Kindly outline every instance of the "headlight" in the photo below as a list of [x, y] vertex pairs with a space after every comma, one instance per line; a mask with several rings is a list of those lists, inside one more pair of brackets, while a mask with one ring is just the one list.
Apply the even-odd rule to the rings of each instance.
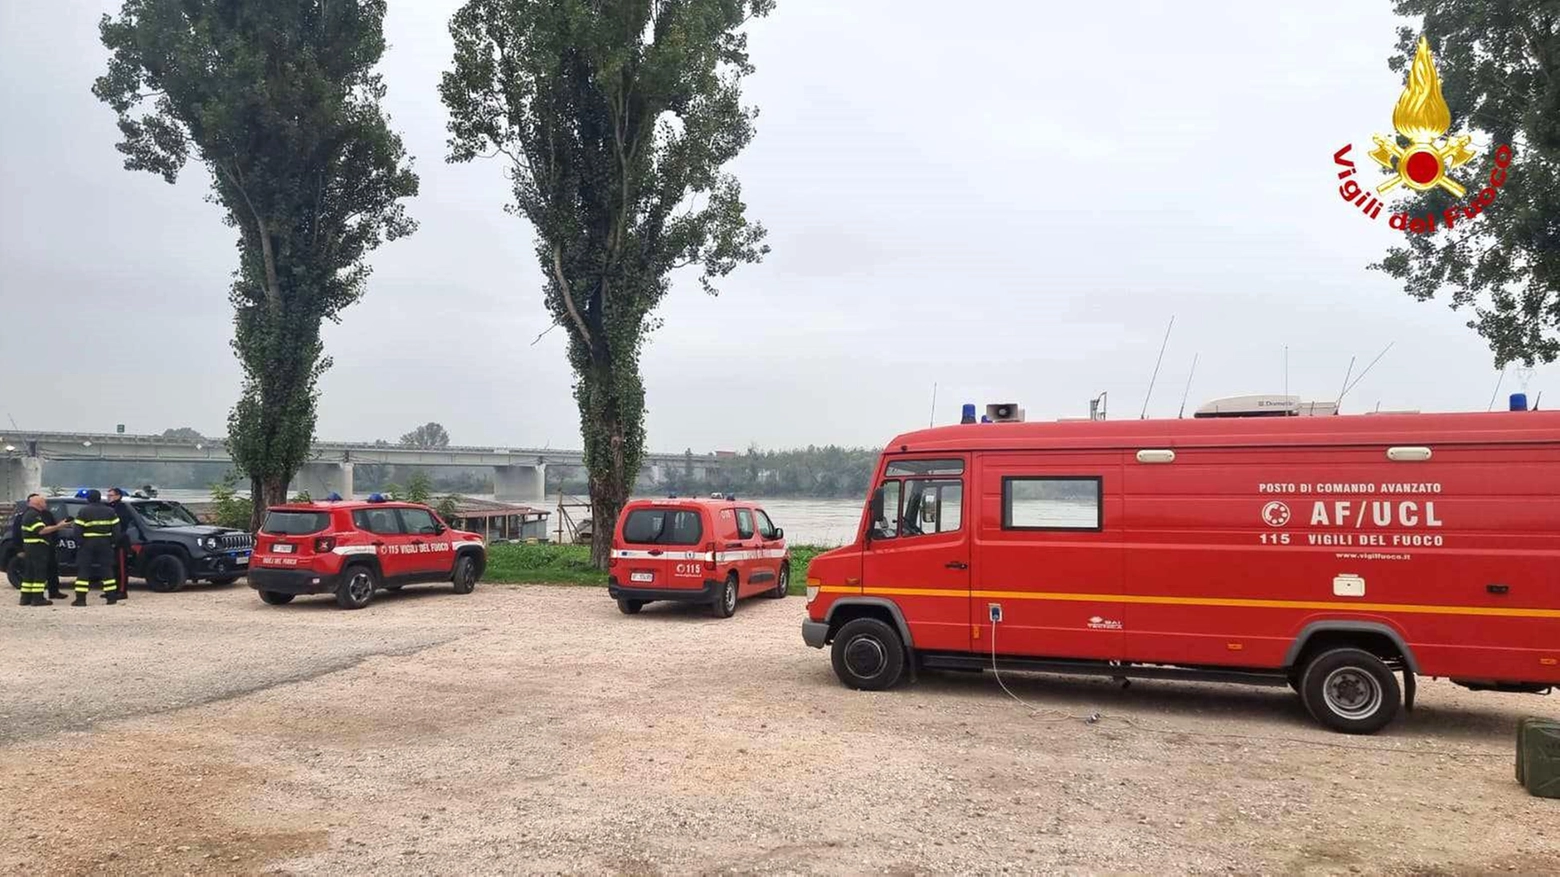
[[200, 539], [200, 545], [207, 550], [214, 550], [217, 546], [217, 539], [211, 535]]
[[806, 582], [806, 602], [809, 604], [817, 598], [821, 585], [821, 581], [816, 578], [808, 578]]

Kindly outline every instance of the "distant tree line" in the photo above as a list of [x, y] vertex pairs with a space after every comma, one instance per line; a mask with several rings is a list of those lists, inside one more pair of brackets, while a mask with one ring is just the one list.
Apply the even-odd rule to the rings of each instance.
[[[760, 450], [755, 447], [740, 455], [724, 459], [718, 472], [699, 475], [692, 450], [685, 452], [685, 464], [662, 470], [662, 480], [654, 488], [657, 492], [700, 495], [716, 492], [762, 497], [859, 498], [866, 495], [879, 451], [874, 449], [851, 448], [829, 445], [790, 450]], [[553, 467], [548, 469], [547, 488], [549, 493], [583, 494], [586, 486], [583, 472], [572, 468]], [[644, 486], [637, 492], [646, 493]]]

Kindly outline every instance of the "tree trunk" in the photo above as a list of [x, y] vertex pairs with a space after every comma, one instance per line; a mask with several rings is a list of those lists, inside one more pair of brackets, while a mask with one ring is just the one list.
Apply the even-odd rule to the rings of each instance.
[[598, 569], [606, 570], [619, 514], [630, 497], [642, 458], [643, 392], [637, 368], [626, 374], [615, 374], [611, 366], [598, 364], [581, 374], [576, 394], [581, 415], [592, 517], [592, 562]]
[[268, 508], [272, 506], [284, 504], [287, 500], [287, 495], [290, 479], [263, 478], [251, 477], [251, 500], [253, 509], [251, 518], [250, 533], [257, 533], [262, 525]]

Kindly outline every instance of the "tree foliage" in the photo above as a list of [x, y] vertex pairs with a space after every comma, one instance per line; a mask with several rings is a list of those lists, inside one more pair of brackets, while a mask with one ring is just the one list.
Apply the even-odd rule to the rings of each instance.
[[[1437, 214], [1468, 200], [1488, 184], [1497, 145], [1511, 145], [1516, 156], [1494, 202], [1476, 218], [1430, 234], [1409, 234], [1406, 246], [1393, 247], [1376, 267], [1404, 282], [1405, 292], [1424, 301], [1448, 291], [1452, 308], [1473, 307], [1474, 317], [1468, 324], [1489, 342], [1498, 368], [1512, 362], [1553, 362], [1560, 354], [1560, 2], [1532, 0], [1394, 0], [1397, 14], [1423, 18], [1423, 31], [1431, 43], [1443, 93], [1453, 112], [1453, 132], [1464, 127], [1485, 135], [1488, 143], [1477, 160], [1469, 163], [1470, 195], [1459, 200], [1438, 189], [1416, 195], [1404, 208], [1414, 215]], [[1402, 72], [1412, 58], [1420, 31], [1404, 26], [1389, 67]]]
[[208, 486], [214, 503], [210, 521], [219, 526], [240, 529], [246, 529], [255, 532], [259, 529], [252, 521], [256, 513], [256, 504], [249, 498], [238, 496], [234, 490], [237, 479], [236, 474], [230, 474], [223, 479]]
[[118, 18], [103, 16], [101, 41], [112, 52], [107, 73], [96, 81], [93, 92], [117, 113], [126, 169], [155, 172], [171, 183], [192, 154], [211, 173], [211, 199], [225, 208], [227, 223], [238, 230], [239, 265], [229, 295], [236, 312], [233, 346], [244, 372], [242, 393], [229, 418], [228, 449], [252, 483], [257, 518], [267, 505], [285, 500], [287, 485], [306, 458], [314, 433], [317, 378], [330, 364], [321, 344], [320, 327], [362, 296], [369, 272], [364, 257], [382, 243], [415, 229], [400, 202], [418, 191], [400, 138], [390, 130], [380, 106], [386, 88], [374, 70], [385, 48], [382, 29], [386, 0], [255, 2], [235, 0], [125, 0]]
[[161, 437], [168, 440], [182, 441], [193, 443], [198, 443], [206, 441], [205, 437], [196, 430], [190, 427], [182, 427], [176, 429], [172, 428], [168, 429], [163, 432]]
[[436, 449], [445, 448], [450, 445], [450, 438], [448, 433], [442, 425], [436, 422], [430, 422], [416, 428], [400, 437], [399, 442], [402, 446], [423, 449]]
[[427, 473], [419, 470], [410, 476], [403, 494], [397, 494], [396, 498], [407, 502], [425, 504], [429, 502], [432, 494], [432, 483]]
[[644, 391], [638, 368], [642, 341], [657, 325], [652, 313], [669, 289], [671, 271], [697, 265], [704, 290], [742, 263], [758, 261], [767, 251], [762, 226], [748, 220], [737, 179], [721, 169], [753, 139], [756, 112], [741, 104], [740, 80], [751, 71], [743, 24], [772, 10], [774, 0], [468, 0], [453, 17], [454, 63], [439, 87], [451, 114], [451, 161], [464, 162], [489, 154], [503, 155], [509, 163], [513, 199], [508, 208], [534, 226], [536, 255], [546, 277], [545, 304], [555, 323], [567, 330], [594, 520], [593, 557], [604, 566], [616, 517], [627, 499], [644, 452]]

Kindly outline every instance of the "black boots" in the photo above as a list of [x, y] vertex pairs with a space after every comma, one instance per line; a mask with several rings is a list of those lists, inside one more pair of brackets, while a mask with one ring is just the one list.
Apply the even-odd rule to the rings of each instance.
[[34, 592], [32, 595], [32, 606], [47, 606], [52, 605], [52, 601], [43, 593]]
[[21, 592], [19, 606], [32, 606], [32, 593], [28, 591]]
[[114, 605], [121, 599], [122, 599], [118, 591], [110, 591], [105, 594], [105, 598], [108, 605]]
[[77, 591], [74, 601], [70, 605], [74, 607], [83, 607], [87, 606], [87, 593], [82, 591]]

